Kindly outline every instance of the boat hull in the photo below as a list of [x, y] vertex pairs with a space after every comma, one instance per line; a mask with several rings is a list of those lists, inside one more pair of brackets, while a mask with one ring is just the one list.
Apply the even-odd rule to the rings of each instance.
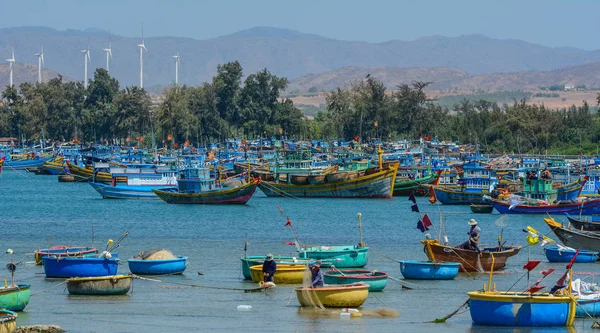
[[38, 168], [42, 168], [43, 164], [47, 161], [51, 159], [50, 158], [47, 158], [43, 159], [26, 160], [20, 161], [5, 161], [3, 167], [7, 169], [8, 170], [24, 170]]
[[593, 222], [582, 220], [577, 219], [570, 216], [567, 216], [567, 218], [573, 227], [578, 230], [585, 231], [600, 232], [600, 222]]
[[182, 274], [185, 270], [187, 268], [188, 258], [187, 256], [180, 256], [176, 259], [154, 260], [143, 260], [129, 259], [128, 263], [130, 271], [134, 274], [145, 275], [159, 275]]
[[482, 204], [471, 204], [470, 207], [472, 212], [474, 213], [481, 214], [485, 214], [492, 213], [494, 208], [492, 205]]
[[500, 214], [563, 214], [568, 213], [586, 215], [600, 214], [600, 199], [596, 199], [578, 203], [559, 205], [542, 205], [538, 206], [526, 205], [518, 205], [510, 209], [510, 204], [508, 203], [496, 200], [492, 200], [491, 203]]
[[594, 317], [600, 317], [600, 297], [589, 299], [583, 299], [579, 298], [577, 301], [578, 305], [576, 311], [576, 317], [588, 317], [588, 315]]
[[132, 279], [132, 275], [115, 275], [111, 276], [92, 277], [78, 278], [71, 278], [66, 281], [69, 294], [74, 295], [122, 295], [128, 293], [131, 287]]
[[31, 293], [30, 292], [30, 284], [19, 284], [15, 286], [11, 286], [0, 288], [0, 309], [6, 309], [12, 311], [23, 311], [29, 302]]
[[[305, 272], [308, 270], [308, 266], [300, 264], [301, 265], [290, 265], [278, 264], [276, 270], [273, 276], [274, 282], [276, 284], [302, 284]], [[256, 265], [251, 267], [250, 268], [252, 281], [259, 283], [260, 282], [264, 282], [264, 278], [262, 270], [262, 265]]]
[[436, 172], [435, 174], [431, 174], [425, 177], [415, 179], [406, 181], [406, 180], [402, 181], [396, 178], [394, 185], [393, 196], [408, 196], [413, 193], [416, 195], [425, 195], [428, 193], [428, 189], [423, 185], [428, 185], [433, 183], [438, 178], [438, 174]]
[[528, 327], [533, 326], [543, 327], [562, 326], [571, 326], [574, 320], [576, 311], [576, 301], [569, 296], [533, 295], [518, 293], [500, 293], [488, 294], [481, 292], [468, 292], [471, 317], [474, 323], [479, 325], [500, 326], [509, 326], [513, 327], [522, 326]]
[[564, 245], [572, 248], [600, 252], [600, 234], [583, 231], [572, 230], [562, 227], [562, 225], [551, 218], [544, 218], [544, 220], [557, 237]]
[[[252, 277], [250, 269], [251, 266], [262, 265], [266, 259], [266, 256], [248, 256], [246, 257], [241, 257], [242, 274], [246, 280], [252, 280]], [[291, 256], [278, 256], [273, 259], [276, 263], [276, 264], [299, 265], [299, 264], [306, 265], [314, 264], [317, 261], [314, 259], [297, 259]]]
[[116, 275], [118, 267], [118, 259], [92, 258], [66, 258], [42, 257], [46, 277], [55, 278], [88, 277], [95, 277], [112, 275]]
[[[567, 250], [559, 251], [559, 247], [548, 247], [544, 249], [545, 254], [549, 262], [570, 262], [573, 258], [576, 251], [572, 250]], [[586, 250], [580, 250], [574, 262], [579, 263], [592, 263], [597, 261], [599, 252], [590, 251]]]
[[157, 200], [160, 198], [151, 190], [160, 189], [176, 189], [175, 185], [174, 187], [163, 186], [134, 186], [118, 185], [114, 186], [102, 183], [88, 182], [103, 198], [108, 199], [144, 199]]
[[453, 189], [448, 188], [441, 186], [434, 186], [433, 189], [434, 189], [437, 200], [443, 204], [450, 205], [459, 205], [482, 204], [485, 202], [483, 197], [489, 193], [485, 192], [474, 192], [464, 191]]
[[259, 180], [254, 180], [243, 185], [233, 188], [228, 188], [209, 191], [201, 193], [179, 193], [175, 191], [153, 190], [154, 193], [161, 199], [167, 203], [172, 204], [246, 204], [254, 194], [259, 183]]
[[445, 280], [454, 279], [457, 275], [461, 266], [461, 264], [457, 262], [434, 262], [410, 260], [406, 260], [404, 261], [399, 261], [401, 273], [405, 279], [434, 280]]
[[324, 284], [347, 285], [358, 283], [369, 284], [368, 292], [378, 292], [383, 291], [387, 284], [388, 278], [388, 274], [383, 272], [378, 272], [376, 271], [372, 272], [368, 270], [353, 270], [333, 271], [324, 272]]
[[98, 252], [96, 248], [58, 245], [49, 249], [44, 249], [36, 250], [34, 253], [36, 264], [41, 265], [43, 264], [42, 257], [46, 256], [61, 257], [76, 257], [91, 258], [96, 257]]
[[391, 198], [393, 194], [393, 186], [395, 179], [398, 165], [395, 164], [389, 168], [367, 175], [337, 182], [328, 182], [324, 184], [295, 185], [276, 182], [261, 182], [259, 186], [262, 191], [269, 197], [300, 197], [323, 198]]
[[349, 307], [360, 307], [365, 302], [368, 297], [369, 291], [369, 286], [365, 284], [361, 284], [357, 285], [343, 285], [332, 287], [310, 288], [312, 287], [300, 287], [295, 289], [296, 295], [299, 302], [302, 306], [307, 306], [309, 307], [320, 304], [326, 307], [342, 308]]
[[364, 267], [368, 261], [368, 247], [348, 246], [329, 246], [331, 247], [322, 246], [320, 247], [315, 247], [305, 248], [299, 253], [299, 257], [305, 259], [311, 258], [317, 260], [321, 260], [324, 267], [334, 266], [337, 268], [357, 268]]
[[445, 262], [457, 262], [461, 264], [459, 271], [466, 272], [491, 271], [492, 265], [492, 254], [494, 258], [493, 270], [496, 271], [504, 268], [508, 259], [509, 258], [519, 253], [521, 246], [503, 247], [498, 252], [498, 248], [490, 248], [482, 249], [481, 255], [476, 251], [461, 249], [440, 244], [437, 240], [423, 240], [424, 250], [427, 256], [430, 261]]

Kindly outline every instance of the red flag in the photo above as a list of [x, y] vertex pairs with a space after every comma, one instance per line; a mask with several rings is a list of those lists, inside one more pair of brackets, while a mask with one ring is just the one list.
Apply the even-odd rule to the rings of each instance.
[[422, 221], [424, 226], [427, 227], [433, 226], [432, 225], [432, 223], [430, 219], [427, 214], [424, 214]]
[[526, 291], [527, 292], [531, 293], [532, 294], [537, 292], [545, 288], [545, 286], [539, 286], [535, 285], [533, 286]]
[[292, 242], [283, 242], [283, 244], [290, 245], [290, 246], [294, 246], [294, 243]]
[[529, 271], [533, 270], [536, 267], [540, 264], [541, 260], [529, 260], [523, 267], [523, 269], [525, 269]]
[[278, 204], [276, 204], [276, 205], [278, 209], [282, 215], [286, 215], [284, 213]]
[[567, 270], [571, 269], [573, 265], [575, 262], [576, 258], [578, 255], [580, 251], [580, 249], [577, 249], [577, 250], [573, 257], [570, 261], [566, 267]]
[[555, 269], [553, 268], [549, 268], [551, 269], [544, 270], [540, 272], [544, 278], [545, 277], [546, 277], [555, 271]]
[[286, 223], [285, 226], [290, 226], [291, 228], [292, 225], [291, 220], [288, 218]]

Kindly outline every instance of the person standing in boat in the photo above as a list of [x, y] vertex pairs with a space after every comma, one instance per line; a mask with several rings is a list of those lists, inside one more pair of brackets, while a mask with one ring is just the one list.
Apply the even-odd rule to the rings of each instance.
[[471, 227], [469, 231], [467, 233], [469, 236], [469, 240], [457, 246], [457, 248], [469, 250], [476, 251], [481, 255], [481, 252], [478, 246], [481, 230], [477, 225], [478, 222], [474, 219], [471, 219], [468, 223]]
[[264, 278], [264, 282], [274, 282], [274, 278], [273, 278], [276, 271], [276, 263], [273, 259], [273, 255], [269, 253], [266, 257], [266, 260], [264, 261], [262, 269]]
[[321, 262], [319, 259], [315, 264], [311, 266], [312, 282], [311, 286], [314, 288], [319, 287], [323, 287], [324, 282], [323, 275], [321, 268]]

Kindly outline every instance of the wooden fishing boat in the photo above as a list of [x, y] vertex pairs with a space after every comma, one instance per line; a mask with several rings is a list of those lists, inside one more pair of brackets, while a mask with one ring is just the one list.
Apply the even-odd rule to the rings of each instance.
[[[569, 249], [559, 249], [559, 247], [547, 247], [543, 249], [549, 262], [570, 262], [573, 258], [576, 252], [575, 250]], [[597, 261], [598, 259], [599, 252], [592, 251], [586, 250], [580, 250], [574, 262], [579, 263], [592, 263]]]
[[355, 284], [351, 285], [347, 285], [327, 286], [318, 288], [306, 287], [301, 287], [295, 288], [296, 295], [299, 302], [302, 306], [309, 306], [321, 305], [325, 307], [338, 307], [342, 308], [349, 307], [359, 307], [365, 302], [368, 297], [369, 291], [369, 285], [365, 284]]
[[74, 176], [75, 180], [78, 182], [86, 182], [91, 181], [104, 183], [109, 184], [113, 181], [110, 172], [104, 171], [96, 171], [93, 167], [89, 166], [84, 168], [71, 163], [70, 161], [66, 161], [68, 168], [68, 173]]
[[327, 182], [332, 183], [342, 182], [348, 180], [357, 179], [360, 175], [359, 171], [342, 171], [340, 172], [336, 172], [327, 174], [326, 176]]
[[180, 256], [174, 259], [151, 260], [145, 259], [129, 259], [128, 263], [131, 273], [142, 275], [167, 275], [182, 274], [187, 267], [188, 257], [186, 256]]
[[454, 279], [457, 275], [461, 266], [461, 264], [457, 262], [435, 262], [427, 261], [405, 260], [403, 261], [399, 261], [401, 273], [405, 279], [434, 280], [443, 280]]
[[348, 245], [346, 246], [318, 246], [302, 248], [299, 252], [299, 257], [303, 259], [311, 258], [317, 260], [321, 260], [324, 268], [332, 265], [338, 268], [357, 268], [364, 267], [368, 261], [368, 247], [362, 247], [355, 245]]
[[295, 185], [305, 185], [309, 184], [309, 180], [307, 175], [289, 175], [290, 179], [290, 182]]
[[373, 169], [371, 174], [367, 171], [364, 176], [333, 182], [329, 178], [326, 183], [322, 184], [295, 185], [284, 182], [268, 181], [263, 181], [258, 185], [264, 193], [269, 197], [291, 196], [296, 197], [333, 198], [391, 198], [393, 194], [393, 185], [395, 180], [398, 164], [396, 163], [386, 169], [380, 170]]
[[479, 325], [502, 326], [532, 326], [536, 327], [563, 326], [572, 326], [576, 312], [576, 298], [568, 295], [562, 296], [550, 295], [546, 293], [534, 294], [519, 292], [503, 292], [473, 291], [468, 293], [469, 299], [469, 305], [471, 317], [474, 323]]
[[100, 258], [84, 258], [42, 257], [46, 277], [53, 278], [88, 277], [94, 277], [112, 275], [116, 275], [118, 267], [119, 260], [116, 254], [112, 254], [112, 259]]
[[152, 190], [161, 199], [167, 203], [172, 204], [246, 204], [250, 199], [259, 185], [260, 181], [257, 179], [253, 179], [239, 186], [229, 188], [225, 187], [222, 188], [216, 187], [210, 190], [203, 191], [196, 193], [191, 193], [181, 192], [180, 189], [160, 190]]
[[445, 262], [457, 262], [461, 264], [460, 271], [465, 272], [490, 271], [492, 267], [492, 255], [495, 259], [493, 270], [499, 270], [505, 268], [507, 259], [519, 253], [521, 246], [506, 246], [485, 248], [481, 249], [481, 257], [477, 251], [461, 249], [441, 244], [436, 240], [423, 240], [425, 253], [430, 261]]
[[485, 214], [492, 213], [492, 212], [494, 208], [492, 205], [486, 204], [471, 204], [470, 207], [472, 212], [475, 213]]
[[49, 248], [51, 249], [37, 249], [34, 253], [36, 264], [41, 265], [43, 264], [42, 257], [46, 256], [61, 257], [77, 257], [92, 258], [96, 256], [98, 252], [97, 248], [90, 247], [68, 246], [63, 245], [60, 245]]
[[557, 193], [557, 200], [572, 200], [576, 199], [579, 195], [582, 189], [585, 185], [589, 178], [589, 175], [579, 179], [571, 183], [566, 184], [556, 187]]
[[492, 199], [490, 202], [500, 214], [574, 214], [589, 215], [600, 214], [600, 199], [586, 200], [579, 202], [568, 201], [566, 202], [562, 201], [555, 204], [522, 204], [511, 206], [510, 202], [508, 202]]
[[359, 283], [363, 283], [369, 285], [369, 292], [376, 292], [383, 291], [387, 284], [388, 274], [383, 272], [364, 270], [331, 270], [323, 274], [325, 284], [344, 285]]
[[565, 246], [577, 249], [581, 249], [600, 252], [600, 234], [596, 233], [565, 228], [562, 224], [557, 222], [554, 218], [544, 218], [544, 220], [549, 227]]
[[17, 323], [16, 322], [18, 315], [14, 312], [7, 310], [0, 310], [0, 333], [13, 333], [16, 331], [16, 327]]
[[[302, 284], [305, 272], [308, 270], [308, 266], [301, 264], [293, 265], [295, 264], [277, 264], [276, 271], [273, 276], [275, 284]], [[250, 266], [252, 281], [257, 282], [263, 282], [264, 278], [262, 270], [262, 263], [261, 265]]]
[[23, 311], [29, 302], [31, 293], [30, 292], [30, 284], [18, 284], [16, 285], [8, 286], [0, 288], [0, 309], [6, 309], [12, 311]]
[[573, 227], [575, 229], [583, 231], [598, 232], [600, 232], [600, 221], [594, 221], [594, 216], [592, 216], [591, 221], [587, 220], [587, 218], [585, 219], [577, 219], [568, 215], [567, 214], [567, 218], [570, 223]]
[[69, 171], [67, 167], [66, 169], [66, 165], [63, 157], [58, 157], [51, 160], [46, 161], [42, 166], [42, 171], [43, 169], [46, 174], [55, 175], [60, 175], [64, 174]]
[[70, 278], [66, 280], [68, 292], [72, 295], [124, 295], [130, 291], [132, 280], [132, 275], [113, 275], [111, 276], [87, 277], [78, 277]]
[[[266, 259], [266, 256], [247, 256], [245, 257], [241, 257], [242, 273], [246, 280], [252, 280], [252, 277], [250, 269], [251, 266], [262, 265]], [[296, 257], [288, 256], [275, 256], [273, 260], [275, 261], [277, 265], [283, 264], [284, 265], [308, 265], [315, 264], [316, 260], [314, 259], [296, 259]]]
[[322, 174], [318, 175], [309, 175], [308, 178], [309, 183], [314, 185], [317, 184], [325, 184], [327, 181], [327, 179], [326, 175]]
[[394, 185], [393, 196], [408, 196], [413, 192], [418, 195], [426, 195], [428, 191], [428, 187], [422, 186], [425, 185], [435, 184], [438, 180], [442, 171], [441, 169], [436, 173], [430, 173], [429, 175], [422, 177], [413, 179], [409, 179], [404, 177], [396, 177]]

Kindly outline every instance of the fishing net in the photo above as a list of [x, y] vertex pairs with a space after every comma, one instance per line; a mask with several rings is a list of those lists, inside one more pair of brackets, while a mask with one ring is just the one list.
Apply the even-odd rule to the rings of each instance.
[[312, 292], [312, 269], [308, 269], [304, 270], [303, 279], [303, 285], [302, 292], [304, 299], [308, 301], [313, 307], [318, 309], [325, 310], [325, 308], [322, 304], [319, 299], [314, 292]]
[[392, 318], [399, 317], [401, 314], [397, 311], [393, 309], [383, 307], [374, 310], [366, 309], [361, 309], [361, 312], [363, 316], [372, 317], [382, 318], [387, 317]]
[[149, 250], [141, 252], [134, 256], [134, 259], [149, 260], [159, 260], [176, 259], [176, 256], [171, 252], [167, 250], [163, 249], [152, 249], [154, 250]]

